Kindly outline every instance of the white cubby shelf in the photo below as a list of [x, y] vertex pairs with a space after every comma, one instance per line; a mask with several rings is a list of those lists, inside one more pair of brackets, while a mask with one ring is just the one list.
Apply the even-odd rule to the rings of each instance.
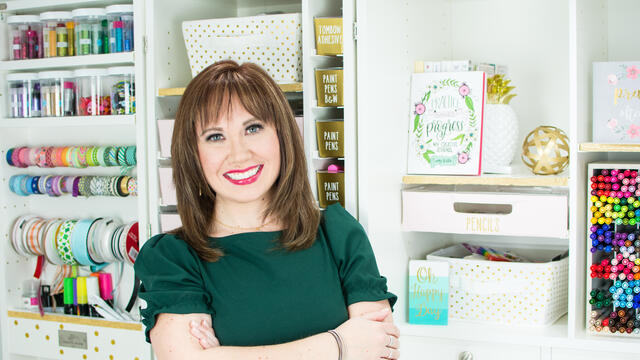
[[58, 69], [62, 69], [95, 66], [102, 66], [129, 65], [134, 64], [135, 58], [135, 52], [124, 52], [120, 53], [103, 54], [91, 55], [44, 58], [39, 59], [17, 60], [9, 60], [0, 62], [0, 71], [22, 71]]

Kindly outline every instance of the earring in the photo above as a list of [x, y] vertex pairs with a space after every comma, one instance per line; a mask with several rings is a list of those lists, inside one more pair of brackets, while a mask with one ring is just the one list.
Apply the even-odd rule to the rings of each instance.
[[202, 194], [201, 189], [199, 187], [199, 195], [201, 198]]

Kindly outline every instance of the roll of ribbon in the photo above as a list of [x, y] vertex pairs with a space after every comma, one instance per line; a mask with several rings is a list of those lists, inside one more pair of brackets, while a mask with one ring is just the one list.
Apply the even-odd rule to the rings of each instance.
[[74, 227], [77, 222], [76, 220], [66, 220], [63, 224], [61, 229], [58, 234], [57, 241], [57, 248], [60, 258], [68, 265], [76, 265], [77, 263], [73, 255], [70, 241], [72, 233]]
[[78, 264], [88, 266], [95, 266], [100, 265], [92, 260], [89, 254], [88, 246], [89, 236], [89, 230], [96, 220], [97, 219], [81, 219], [76, 224], [71, 237], [71, 247], [73, 255]]

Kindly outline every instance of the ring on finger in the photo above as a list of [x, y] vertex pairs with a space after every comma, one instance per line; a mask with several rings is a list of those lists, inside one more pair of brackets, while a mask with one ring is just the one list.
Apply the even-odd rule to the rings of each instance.
[[393, 336], [389, 335], [389, 341], [387, 345], [387, 347], [391, 347], [393, 346], [393, 342], [394, 342]]
[[389, 359], [393, 359], [393, 350], [390, 348], [388, 348], [389, 352], [389, 355], [386, 357]]

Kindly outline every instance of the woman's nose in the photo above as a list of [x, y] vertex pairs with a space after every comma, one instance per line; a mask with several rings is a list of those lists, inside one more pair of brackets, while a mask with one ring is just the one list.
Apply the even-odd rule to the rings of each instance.
[[230, 139], [230, 156], [233, 161], [237, 163], [240, 163], [250, 158], [250, 152], [246, 142], [243, 137], [236, 138]]

